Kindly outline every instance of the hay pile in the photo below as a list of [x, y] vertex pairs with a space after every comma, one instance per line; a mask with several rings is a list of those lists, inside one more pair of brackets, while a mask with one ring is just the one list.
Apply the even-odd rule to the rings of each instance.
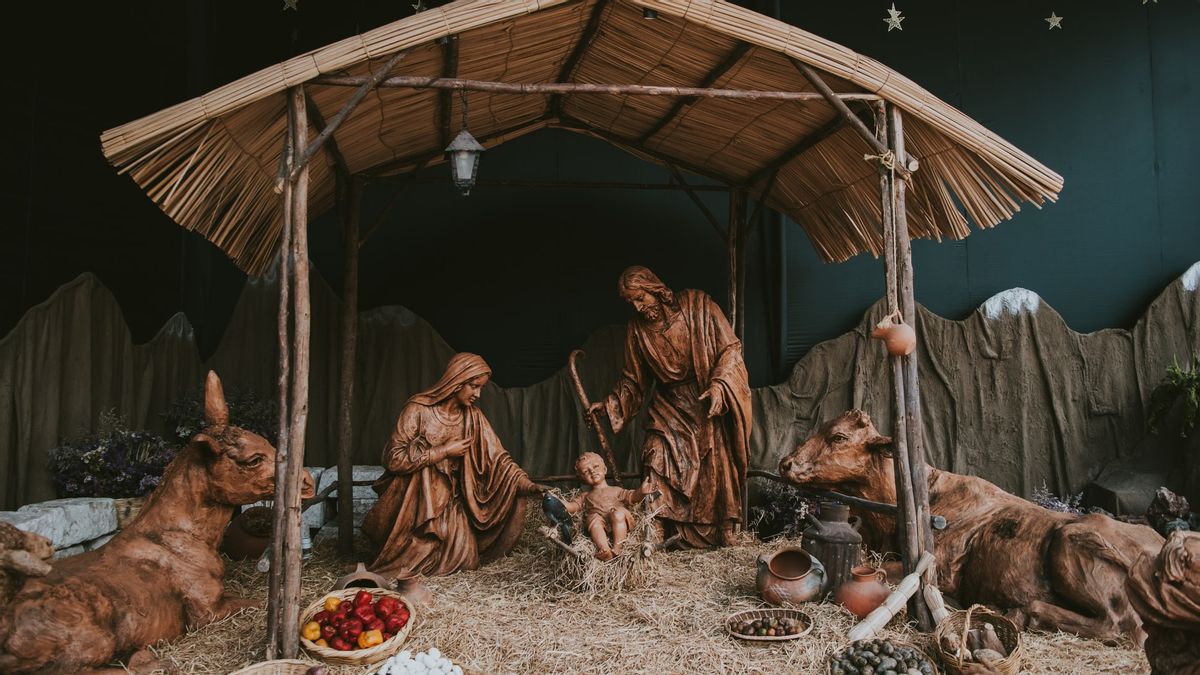
[[[537, 527], [545, 522], [533, 514], [513, 554], [476, 571], [427, 580], [433, 603], [423, 609], [406, 647], [416, 651], [436, 647], [469, 672], [484, 675], [517, 673], [823, 673], [826, 655], [846, 645], [845, 635], [855, 620], [843, 609], [825, 604], [807, 604], [802, 608], [816, 623], [811, 633], [798, 640], [769, 644], [741, 642], [727, 635], [722, 621], [733, 612], [761, 606], [754, 591], [756, 555], [798, 543], [794, 540], [762, 543], [748, 536], [737, 545], [714, 551], [682, 551], [656, 554], [637, 588], [610, 594], [575, 593], [556, 582], [557, 568]], [[249, 610], [153, 650], [177, 673], [227, 673], [262, 659], [265, 619], [262, 610]], [[1145, 674], [1150, 670], [1140, 650], [1055, 634], [1026, 634], [1027, 672], [1034, 675], [1097, 673]], [[306, 604], [327, 590], [346, 564], [333, 553], [333, 542], [323, 542], [305, 569], [303, 600]], [[249, 563], [230, 564], [229, 591], [252, 597], [265, 597], [266, 578]], [[896, 619], [884, 631], [882, 636], [920, 643], [920, 636]], [[334, 674], [365, 673], [364, 667], [331, 668]]]

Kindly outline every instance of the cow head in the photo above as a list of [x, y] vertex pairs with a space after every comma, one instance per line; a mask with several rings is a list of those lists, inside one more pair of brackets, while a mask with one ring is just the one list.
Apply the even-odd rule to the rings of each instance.
[[793, 452], [781, 460], [779, 467], [780, 475], [792, 483], [818, 488], [846, 491], [851, 488], [859, 488], [856, 493], [873, 481], [881, 466], [886, 463], [890, 477], [891, 438], [879, 434], [868, 415], [860, 410], [851, 410], [820, 426], [817, 431]]
[[[209, 371], [205, 391], [205, 428], [191, 439], [190, 443], [206, 461], [205, 466], [208, 474], [207, 497], [215, 502], [232, 506], [248, 504], [265, 499], [274, 499], [276, 478], [275, 473], [276, 450], [266, 439], [257, 434], [229, 424], [229, 414], [220, 379], [214, 372]], [[311, 498], [315, 493], [315, 486], [310, 473], [303, 471], [302, 498]]]

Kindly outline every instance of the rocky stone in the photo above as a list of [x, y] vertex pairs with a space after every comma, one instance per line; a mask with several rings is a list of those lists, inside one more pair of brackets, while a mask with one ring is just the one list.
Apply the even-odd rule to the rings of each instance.
[[[375, 465], [354, 465], [352, 479], [356, 481], [372, 481], [380, 477], [383, 473], [383, 467]], [[317, 489], [318, 495], [327, 487], [337, 483], [338, 471], [337, 467], [330, 467], [322, 472]], [[374, 500], [378, 496], [370, 485], [354, 486], [353, 495], [355, 500], [367, 499]], [[338, 492], [335, 488], [328, 496], [333, 499], [337, 498]]]
[[23, 530], [40, 534], [48, 538], [56, 549], [66, 549], [117, 531], [117, 520], [113, 500], [108, 498], [71, 498], [48, 501], [24, 506], [14, 512], [1, 512], [0, 517]]

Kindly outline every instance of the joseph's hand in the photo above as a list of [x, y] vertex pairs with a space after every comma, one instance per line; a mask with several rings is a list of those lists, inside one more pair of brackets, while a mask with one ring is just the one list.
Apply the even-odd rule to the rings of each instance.
[[585, 416], [585, 422], [589, 428], [599, 431], [596, 426], [600, 419], [606, 416], [606, 408], [604, 402], [596, 402], [589, 405]]
[[723, 389], [718, 384], [713, 384], [702, 394], [698, 397], [701, 401], [707, 399], [709, 403], [708, 417], [715, 417], [724, 414], [727, 410]]

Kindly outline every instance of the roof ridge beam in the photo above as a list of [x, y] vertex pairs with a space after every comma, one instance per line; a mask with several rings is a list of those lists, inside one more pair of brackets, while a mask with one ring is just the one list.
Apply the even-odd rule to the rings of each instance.
[[[561, 82], [567, 81], [582, 58], [599, 27], [601, 15], [608, 4], [608, 0], [596, 0], [587, 24], [571, 52], [559, 72], [556, 81]], [[545, 116], [549, 118], [558, 118], [562, 111], [562, 94], [557, 93], [552, 95], [547, 107]]]
[[[705, 75], [697, 87], [702, 88], [708, 88], [740, 61], [745, 54], [751, 49], [752, 45], [745, 42], [739, 41], [735, 47], [724, 59]], [[677, 100], [673, 107], [646, 132], [639, 138], [639, 143], [645, 144], [655, 135], [669, 124], [679, 113], [699, 100], [699, 96], [691, 96]]]
[[[286, 178], [294, 182], [304, 167], [311, 158], [333, 134], [370, 91], [374, 90], [392, 69], [398, 63], [406, 56], [407, 50], [397, 51], [384, 65], [384, 66], [365, 80], [351, 98], [335, 116], [330, 120], [328, 125], [305, 149]], [[281, 187], [278, 180], [276, 185]]]
[[[872, 148], [883, 163], [885, 156], [894, 156], [893, 152], [883, 142], [879, 140], [871, 129], [849, 109], [842, 97], [835, 93], [812, 67], [794, 57], [787, 56], [792, 63], [829, 103]], [[907, 157], [897, 157], [892, 160], [895, 164], [893, 169], [906, 179], [917, 167], [908, 161]]]

